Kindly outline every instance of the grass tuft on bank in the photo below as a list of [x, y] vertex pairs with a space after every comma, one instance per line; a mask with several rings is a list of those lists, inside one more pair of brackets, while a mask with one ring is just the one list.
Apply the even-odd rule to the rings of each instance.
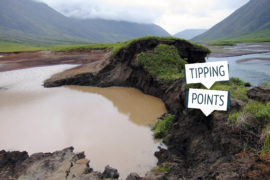
[[159, 165], [158, 165], [150, 171], [157, 172], [164, 173], [169, 171], [170, 169], [168, 165], [166, 164], [168, 163], [163, 163]]
[[228, 120], [229, 123], [233, 125], [239, 125], [247, 129], [250, 129], [250, 126], [253, 126], [254, 124], [258, 124], [255, 126], [259, 126], [255, 129], [259, 128], [262, 129], [267, 127], [267, 123], [268, 125], [270, 122], [270, 102], [269, 102], [266, 104], [256, 101], [249, 101], [249, 102], [244, 105], [244, 106], [240, 111], [236, 112], [230, 112]]
[[261, 156], [266, 156], [264, 155], [270, 154], [270, 136], [268, 133], [266, 137], [267, 138], [265, 138], [263, 147], [261, 152]]
[[166, 136], [171, 125], [175, 117], [175, 116], [171, 114], [167, 114], [167, 115], [162, 118], [163, 119], [158, 119], [158, 121], [152, 128], [152, 129], [154, 132], [154, 137], [157, 138], [162, 138]]

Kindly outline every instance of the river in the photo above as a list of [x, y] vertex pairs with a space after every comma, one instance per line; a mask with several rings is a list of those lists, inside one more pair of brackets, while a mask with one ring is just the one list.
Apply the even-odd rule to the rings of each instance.
[[207, 62], [218, 61], [228, 61], [229, 63], [230, 77], [238, 77], [243, 80], [247, 82], [249, 82], [254, 86], [262, 84], [264, 82], [269, 82], [270, 84], [270, 52], [268, 53], [263, 53], [251, 54], [239, 56], [227, 57], [217, 58], [211, 57], [207, 58]]
[[166, 108], [161, 100], [152, 96], [146, 95], [136, 89], [115, 87], [109, 88], [100, 88], [72, 86], [55, 88], [43, 88], [42, 84], [44, 80], [50, 77], [51, 75], [69, 68], [74, 67], [70, 65], [60, 65], [1, 72], [0, 75], [0, 149], [25, 151], [25, 150], [31, 154], [39, 152], [51, 152], [65, 148], [70, 146], [74, 146], [76, 152], [85, 151], [86, 156], [90, 161], [90, 166], [96, 170], [103, 171], [105, 166], [109, 164], [120, 172], [121, 177], [125, 177], [131, 172], [136, 172], [143, 175], [157, 164], [157, 160], [154, 156], [154, 152], [158, 150], [158, 146], [163, 146], [160, 142], [154, 141], [150, 126], [156, 122], [156, 118], [166, 112]]

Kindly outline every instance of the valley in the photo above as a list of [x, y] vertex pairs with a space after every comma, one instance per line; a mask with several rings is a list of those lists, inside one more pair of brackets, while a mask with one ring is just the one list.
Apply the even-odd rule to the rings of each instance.
[[[61, 179], [72, 180], [166, 180], [207, 179], [223, 180], [240, 179], [269, 179], [270, 175], [270, 23], [270, 0], [208, 1], [139, 1], [109, 1], [19, 0], [0, 0], [0, 167], [0, 180], [57, 180]], [[204, 82], [208, 82], [208, 78], [227, 75], [223, 80], [214, 83], [209, 89], [206, 83], [188, 83], [188, 71], [193, 78], [205, 77]], [[198, 104], [208, 104], [203, 111], [187, 105], [189, 100]], [[228, 61], [222, 65], [204, 66], [204, 62]], [[223, 107], [212, 112], [210, 105]], [[186, 70], [187, 64], [201, 63]]]

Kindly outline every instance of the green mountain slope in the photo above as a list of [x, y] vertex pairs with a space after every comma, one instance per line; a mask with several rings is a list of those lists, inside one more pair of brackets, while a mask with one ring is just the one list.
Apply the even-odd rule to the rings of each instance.
[[270, 0], [250, 0], [249, 2], [237, 10], [232, 14], [224, 20], [219, 23], [213, 27], [208, 31], [192, 39], [194, 41], [205, 41], [228, 40], [256, 40], [270, 39]]
[[176, 37], [186, 39], [188, 40], [193, 38], [194, 37], [199, 35], [207, 31], [206, 29], [188, 29], [177, 33], [172, 36]]
[[42, 43], [60, 44], [74, 42], [113, 42], [126, 40], [146, 35], [165, 36], [170, 36], [165, 30], [158, 26], [153, 24], [142, 24], [126, 22], [116, 21], [97, 19], [81, 20], [73, 18], [69, 18], [59, 13], [45, 4], [32, 1], [33, 0], [0, 0], [0, 39], [17, 42]]

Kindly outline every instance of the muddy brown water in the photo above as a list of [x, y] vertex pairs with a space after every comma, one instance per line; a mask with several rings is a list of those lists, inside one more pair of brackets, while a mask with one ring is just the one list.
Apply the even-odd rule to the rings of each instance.
[[160, 99], [144, 94], [136, 89], [115, 87], [109, 88], [82, 87], [74, 86], [46, 89], [42, 87], [42, 82], [53, 74], [68, 68], [75, 67], [70, 65], [60, 65], [58, 66], [42, 67], [4, 72], [0, 72], [0, 149], [27, 151], [31, 154], [39, 152], [51, 152], [62, 149], [69, 146], [74, 146], [76, 152], [85, 151], [86, 156], [90, 161], [90, 166], [97, 170], [102, 171], [107, 164], [119, 170], [121, 177], [125, 177], [131, 172], [137, 172], [141, 175], [143, 175], [157, 164], [157, 160], [153, 154], [162, 144], [153, 140], [152, 132], [149, 126], [155, 123], [157, 118], [166, 112], [166, 108]]

